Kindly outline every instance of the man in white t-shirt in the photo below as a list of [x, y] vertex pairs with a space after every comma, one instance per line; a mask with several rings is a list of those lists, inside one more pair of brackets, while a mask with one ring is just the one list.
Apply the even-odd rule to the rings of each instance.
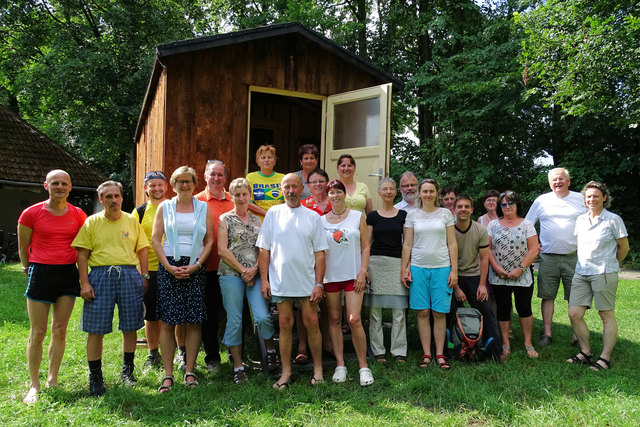
[[414, 173], [410, 171], [404, 171], [400, 177], [399, 186], [402, 197], [401, 201], [394, 205], [395, 208], [407, 211], [408, 212], [417, 207], [417, 203], [418, 193], [417, 194], [418, 182]]
[[323, 381], [322, 358], [322, 339], [318, 325], [317, 306], [323, 295], [323, 282], [325, 270], [325, 251], [328, 247], [320, 216], [300, 204], [300, 197], [304, 185], [297, 174], [288, 174], [282, 179], [281, 188], [285, 198], [285, 204], [275, 206], [267, 211], [256, 245], [260, 249], [258, 261], [260, 273], [262, 295], [277, 303], [280, 329], [279, 344], [282, 367], [281, 378], [272, 386], [280, 391], [289, 385], [291, 374], [292, 333], [294, 321], [293, 305], [296, 301], [302, 312], [303, 321], [307, 329], [309, 346], [313, 357], [314, 373], [310, 384], [314, 385]]
[[577, 217], [585, 212], [582, 194], [569, 190], [570, 182], [569, 171], [563, 168], [554, 168], [548, 172], [548, 181], [552, 191], [539, 196], [534, 202], [525, 217], [533, 224], [540, 220], [540, 231], [539, 235], [540, 243], [538, 282], [538, 297], [542, 299], [541, 308], [544, 327], [544, 331], [538, 346], [548, 346], [552, 341], [552, 333], [551, 329], [554, 310], [554, 304], [561, 279], [562, 280], [565, 301], [569, 301], [572, 280], [577, 260], [576, 255], [576, 238], [573, 233]]

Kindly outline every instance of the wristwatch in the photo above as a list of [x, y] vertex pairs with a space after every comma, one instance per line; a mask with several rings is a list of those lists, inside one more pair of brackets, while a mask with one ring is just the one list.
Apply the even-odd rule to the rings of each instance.
[[151, 274], [147, 273], [145, 274], [141, 274], [141, 275], [144, 279], [149, 280], [151, 276], [149, 275]]
[[324, 289], [324, 287], [322, 283], [317, 283], [316, 282], [315, 287], [318, 287], [322, 289], [323, 291]]
[[521, 263], [521, 265], [517, 266], [522, 269], [523, 273], [526, 269]]

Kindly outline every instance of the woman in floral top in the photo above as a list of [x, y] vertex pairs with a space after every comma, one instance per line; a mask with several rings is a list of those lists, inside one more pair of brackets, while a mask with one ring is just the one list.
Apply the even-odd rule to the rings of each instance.
[[251, 199], [250, 184], [245, 178], [237, 178], [231, 182], [229, 190], [236, 208], [220, 216], [218, 235], [218, 252], [221, 258], [218, 271], [223, 303], [228, 316], [223, 343], [229, 347], [233, 359], [234, 369], [233, 380], [237, 385], [246, 381], [246, 375], [243, 364], [241, 347], [242, 341], [242, 323], [243, 305], [245, 294], [251, 307], [260, 336], [265, 340], [267, 349], [267, 370], [276, 371], [279, 365], [273, 340], [274, 330], [273, 322], [268, 312], [267, 303], [260, 293], [260, 282], [257, 265], [258, 249], [255, 245], [261, 226], [261, 219], [247, 210]]
[[533, 276], [529, 268], [538, 254], [538, 243], [536, 231], [532, 223], [521, 216], [524, 212], [519, 196], [514, 191], [507, 191], [499, 195], [497, 210], [498, 218], [491, 221], [487, 227], [491, 249], [489, 278], [497, 303], [497, 317], [502, 336], [504, 355], [510, 354], [509, 334], [509, 327], [511, 319], [512, 295], [514, 295], [516, 309], [518, 313], [524, 337], [524, 343], [527, 356], [534, 358], [539, 356], [531, 342], [533, 319], [531, 307], [531, 303], [533, 292]]

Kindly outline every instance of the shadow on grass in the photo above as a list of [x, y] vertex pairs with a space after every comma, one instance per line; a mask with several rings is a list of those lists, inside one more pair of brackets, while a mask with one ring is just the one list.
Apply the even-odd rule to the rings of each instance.
[[[512, 353], [508, 362], [500, 365], [490, 362], [474, 364], [453, 361], [451, 372], [440, 371], [435, 365], [422, 369], [416, 365], [421, 354], [414, 313], [410, 316], [408, 360], [403, 364], [392, 361], [383, 364], [369, 361], [376, 382], [368, 388], [359, 387], [357, 362], [348, 362], [348, 382], [334, 385], [330, 380], [335, 364], [325, 367], [325, 383], [315, 387], [310, 386], [311, 372], [300, 372], [288, 388], [279, 392], [270, 387], [276, 379], [265, 377], [257, 368], [248, 371], [249, 382], [242, 385], [232, 384], [232, 367], [226, 359], [219, 374], [210, 376], [203, 368], [203, 355], [199, 356], [196, 372], [201, 386], [190, 391], [184, 387], [180, 371], [176, 371], [176, 384], [169, 393], [159, 395], [156, 390], [163, 375], [162, 371], [140, 372], [147, 351], [139, 348], [136, 355], [138, 385], [131, 389], [118, 384], [121, 360], [121, 334], [113, 333], [105, 337], [103, 365], [107, 394], [99, 398], [88, 397], [88, 373], [84, 348], [87, 335], [71, 327], [68, 332], [67, 349], [61, 372], [64, 376], [60, 388], [46, 392], [37, 404], [27, 407], [21, 403], [27, 373], [23, 357], [27, 331], [18, 331], [6, 341], [15, 346], [3, 359], [19, 362], [0, 364], [0, 381], [8, 386], [0, 389], [0, 420], [12, 424], [19, 414], [20, 424], [86, 424], [174, 425], [183, 424], [279, 425], [303, 424], [340, 425], [408, 425], [441, 423], [447, 425], [516, 425], [635, 424], [639, 406], [638, 395], [640, 348], [637, 332], [640, 328], [640, 317], [635, 306], [640, 297], [638, 281], [623, 283], [618, 292], [619, 339], [612, 358], [612, 371], [597, 372], [567, 363], [565, 359], [578, 351], [570, 345], [572, 332], [566, 313], [566, 303], [558, 296], [553, 328], [554, 342], [548, 347], [539, 349], [539, 359], [528, 359], [525, 354], [519, 323], [514, 315]], [[592, 331], [591, 342], [596, 358], [601, 348], [601, 322], [597, 313], [590, 309], [585, 319]], [[4, 308], [23, 302], [22, 291], [5, 294], [0, 300], [0, 324], [20, 316], [7, 313]], [[534, 298], [534, 345], [542, 333], [538, 299]], [[74, 309], [71, 324], [77, 324], [82, 306], [80, 301]], [[248, 339], [247, 353], [257, 360], [255, 345]]]

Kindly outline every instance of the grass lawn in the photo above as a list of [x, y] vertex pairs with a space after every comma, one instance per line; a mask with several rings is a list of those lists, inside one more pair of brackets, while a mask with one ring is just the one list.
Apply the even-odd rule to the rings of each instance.
[[[27, 406], [22, 403], [28, 380], [25, 352], [29, 329], [24, 293], [26, 279], [19, 270], [19, 263], [0, 267], [0, 422], [4, 425], [168, 425], [191, 424], [268, 425], [419, 425], [430, 424], [453, 425], [637, 425], [640, 415], [640, 372], [637, 364], [640, 359], [640, 281], [620, 281], [616, 313], [619, 324], [619, 338], [613, 357], [611, 371], [595, 372], [581, 366], [572, 366], [563, 360], [577, 351], [569, 345], [571, 333], [565, 302], [557, 299], [553, 345], [540, 350], [539, 360], [526, 359], [518, 320], [513, 322], [514, 340], [510, 360], [501, 366], [491, 362], [476, 364], [453, 362], [451, 372], [441, 372], [434, 366], [421, 370], [416, 363], [421, 353], [413, 315], [409, 332], [410, 350], [407, 363], [371, 364], [376, 382], [368, 388], [359, 387], [356, 362], [348, 362], [349, 382], [335, 385], [329, 381], [314, 388], [309, 386], [311, 373], [300, 373], [291, 386], [281, 392], [271, 389], [273, 381], [258, 371], [249, 371], [249, 382], [238, 387], [231, 382], [231, 367], [225, 358], [220, 373], [215, 376], [207, 375], [201, 354], [197, 369], [201, 386], [194, 390], [185, 390], [180, 377], [170, 393], [159, 395], [156, 391], [162, 374], [156, 370], [142, 375], [141, 368], [147, 351], [140, 348], [136, 354], [138, 385], [131, 389], [118, 384], [121, 363], [121, 334], [113, 333], [105, 337], [103, 364], [107, 393], [101, 399], [88, 396], [88, 370], [84, 349], [86, 334], [78, 330], [82, 301], [78, 300], [69, 325], [66, 353], [62, 363], [59, 388], [44, 391], [36, 404]], [[601, 321], [591, 309], [586, 320], [593, 331], [592, 340], [595, 356], [601, 348]], [[534, 297], [534, 344], [542, 332], [538, 299]], [[45, 348], [41, 378], [44, 385], [47, 360]], [[325, 372], [325, 379], [330, 380], [332, 367]]]

